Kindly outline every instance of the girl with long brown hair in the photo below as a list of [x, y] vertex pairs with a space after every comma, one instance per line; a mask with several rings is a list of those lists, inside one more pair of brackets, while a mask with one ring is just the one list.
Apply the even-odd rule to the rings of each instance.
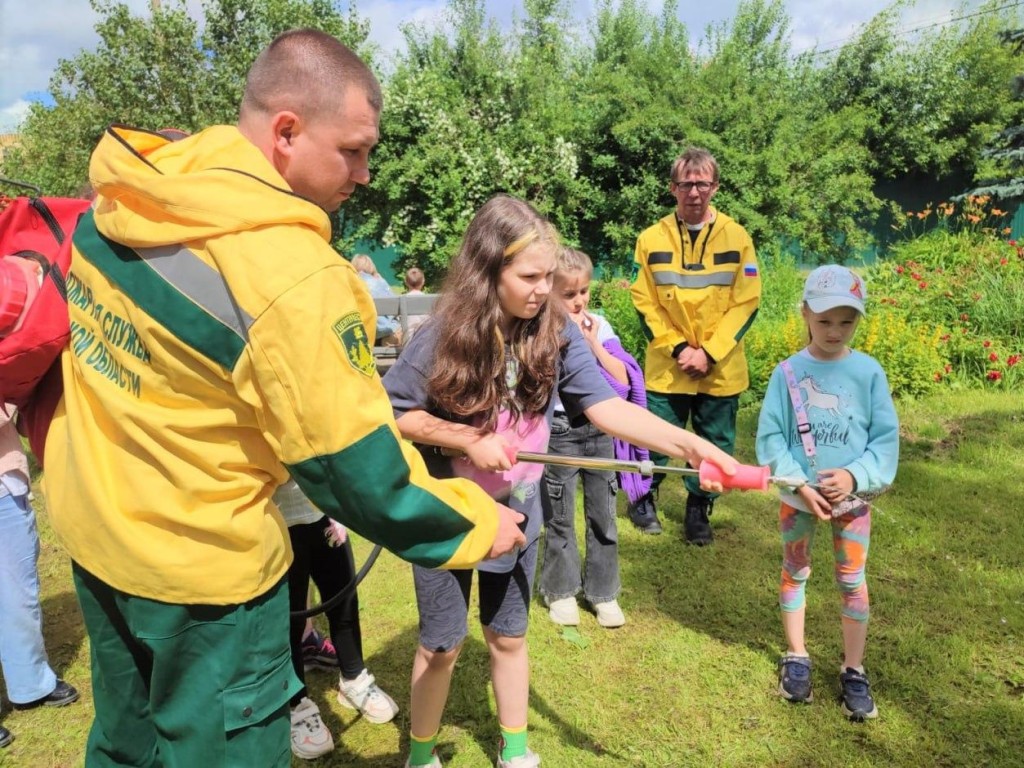
[[[540, 494], [541, 465], [515, 464], [517, 450], [546, 451], [556, 392], [570, 418], [583, 414], [602, 431], [698, 464], [709, 459], [732, 475], [735, 460], [707, 442], [617, 397], [599, 372], [594, 357], [575, 323], [567, 322], [562, 307], [549, 300], [560, 238], [550, 223], [525, 201], [499, 194], [484, 204], [471, 221], [433, 316], [418, 331], [384, 379], [402, 435], [418, 443], [432, 474], [438, 477], [462, 476], [473, 479], [495, 498], [525, 515], [526, 546], [508, 556], [479, 563], [480, 618], [491, 661], [491, 673], [501, 734], [497, 768], [535, 768], [541, 759], [527, 747], [529, 672], [526, 635], [542, 517]], [[413, 567], [421, 627], [411, 686], [411, 751], [407, 766], [441, 766], [434, 749], [453, 670], [466, 635], [472, 570], [444, 571]]]

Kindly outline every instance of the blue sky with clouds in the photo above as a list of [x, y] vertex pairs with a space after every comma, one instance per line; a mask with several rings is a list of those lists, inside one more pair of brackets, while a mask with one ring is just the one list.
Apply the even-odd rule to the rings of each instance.
[[[0, 0], [0, 133], [15, 131], [32, 100], [45, 99], [48, 82], [59, 59], [74, 57], [81, 49], [91, 50], [99, 41], [93, 27], [98, 19], [86, 0]], [[892, 3], [888, 0], [784, 0], [790, 20], [793, 51], [832, 47], [856, 34], [861, 25]], [[447, 0], [355, 0], [358, 13], [371, 21], [371, 38], [385, 51], [399, 50], [402, 44], [400, 24], [409, 22], [430, 25], [441, 23]], [[901, 14], [900, 29], [907, 30], [943, 22], [977, 9], [982, 0], [915, 0]], [[707, 25], [730, 21], [740, 0], [723, 0], [713, 3], [702, 0], [679, 0], [680, 14], [696, 45]], [[485, 0], [490, 15], [507, 27], [520, 12], [523, 4], [515, 0]], [[586, 21], [595, 15], [596, 0], [569, 0], [573, 16], [585, 28]], [[124, 0], [138, 14], [148, 13], [152, 0]], [[201, 0], [185, 0], [192, 15], [202, 19]], [[646, 0], [653, 11], [660, 11], [663, 3], [659, 0]], [[162, 0], [166, 6], [178, 0]]]

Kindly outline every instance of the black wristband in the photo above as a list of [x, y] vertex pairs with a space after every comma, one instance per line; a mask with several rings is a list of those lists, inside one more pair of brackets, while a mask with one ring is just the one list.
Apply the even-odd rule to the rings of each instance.
[[677, 345], [673, 349], [672, 354], [672, 358], [676, 359], [681, 352], [688, 347], [688, 343], [684, 342]]

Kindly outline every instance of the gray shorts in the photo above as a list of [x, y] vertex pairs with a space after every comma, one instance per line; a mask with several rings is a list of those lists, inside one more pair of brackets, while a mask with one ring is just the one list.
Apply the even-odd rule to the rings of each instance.
[[[413, 565], [414, 580], [419, 614], [419, 642], [426, 649], [439, 652], [452, 651], [461, 644], [468, 632], [468, 609], [473, 570], [435, 570]], [[504, 573], [479, 571], [480, 623], [499, 636], [520, 637], [526, 634], [537, 559], [538, 541], [536, 540], [519, 553], [516, 563], [511, 571]]]

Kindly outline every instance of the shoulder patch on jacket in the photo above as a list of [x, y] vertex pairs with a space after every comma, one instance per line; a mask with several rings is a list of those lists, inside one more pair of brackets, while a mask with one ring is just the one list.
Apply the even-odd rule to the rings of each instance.
[[332, 329], [339, 339], [343, 347], [346, 357], [353, 368], [366, 376], [372, 376], [376, 369], [375, 363], [368, 336], [358, 312], [351, 312], [341, 317], [333, 323]]

